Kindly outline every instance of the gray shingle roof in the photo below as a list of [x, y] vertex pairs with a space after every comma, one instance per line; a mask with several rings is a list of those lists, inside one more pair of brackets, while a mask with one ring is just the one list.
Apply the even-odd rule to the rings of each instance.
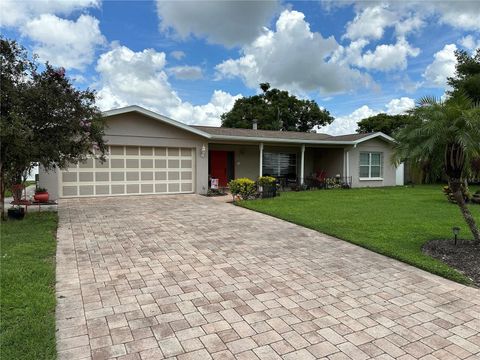
[[190, 125], [194, 128], [215, 136], [249, 137], [256, 138], [261, 138], [281, 140], [283, 139], [288, 140], [309, 140], [340, 141], [354, 141], [372, 134], [353, 134], [338, 136], [333, 136], [323, 133], [310, 133], [290, 131], [260, 130], [237, 128], [216, 127], [208, 126]]

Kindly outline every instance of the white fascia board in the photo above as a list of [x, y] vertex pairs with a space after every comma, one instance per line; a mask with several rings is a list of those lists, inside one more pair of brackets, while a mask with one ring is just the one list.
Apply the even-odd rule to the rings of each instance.
[[375, 138], [379, 137], [383, 139], [388, 142], [392, 143], [396, 143], [396, 140], [393, 138], [381, 132], [377, 132], [370, 135], [355, 141], [354, 140], [354, 144], [358, 144]]
[[195, 134], [210, 139], [211, 135], [205, 132], [178, 121], [172, 119], [154, 112], [146, 109], [137, 105], [133, 105], [125, 107], [106, 111], [102, 113], [104, 117], [106, 117], [123, 114], [131, 112], [137, 112], [142, 114], [173, 126]]

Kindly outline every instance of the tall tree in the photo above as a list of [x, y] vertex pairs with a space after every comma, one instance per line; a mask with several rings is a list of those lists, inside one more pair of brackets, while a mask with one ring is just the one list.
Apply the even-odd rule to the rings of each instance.
[[399, 163], [407, 159], [418, 164], [429, 162], [433, 172], [443, 170], [444, 174], [448, 177], [449, 185], [462, 214], [476, 242], [480, 242], [480, 233], [475, 221], [468, 207], [466, 206], [462, 192], [462, 185], [465, 179], [467, 165], [471, 160], [480, 156], [480, 106], [463, 94], [456, 93], [444, 102], [431, 97], [422, 98], [416, 107], [410, 113], [417, 121], [400, 130], [396, 136], [397, 142], [394, 157], [394, 162]]
[[455, 52], [457, 62], [456, 65], [456, 72], [454, 77], [448, 77], [448, 83], [453, 89], [450, 93], [451, 95], [460, 92], [464, 93], [471, 98], [473, 102], [480, 102], [480, 48], [477, 49], [475, 54], [471, 55], [464, 50], [459, 50]]
[[35, 57], [30, 57], [26, 49], [15, 41], [0, 38], [1, 92], [0, 152], [0, 191], [1, 213], [4, 218], [4, 198], [6, 186], [21, 182], [23, 174], [27, 173], [33, 165], [40, 164], [48, 170], [57, 167], [63, 168], [70, 164], [84, 159], [90, 154], [103, 159], [106, 146], [103, 140], [104, 130], [104, 121], [100, 111], [95, 105], [95, 94], [92, 90], [77, 90], [65, 75], [65, 71], [46, 64], [43, 71], [39, 72]]
[[259, 85], [262, 90], [261, 94], [243, 98], [236, 101], [231, 111], [224, 113], [221, 117], [223, 127], [242, 128], [251, 128], [255, 119], [258, 123], [258, 128], [266, 130], [277, 130], [307, 132], [311, 131], [315, 126], [323, 126], [331, 123], [334, 119], [327, 110], [321, 109], [314, 100], [301, 100], [285, 91], [273, 88], [271, 89], [269, 83], [263, 83]]
[[395, 132], [404, 127], [412, 121], [412, 118], [408, 115], [390, 115], [383, 113], [382, 113], [366, 118], [365, 118], [358, 122], [357, 133], [381, 132], [392, 137]]

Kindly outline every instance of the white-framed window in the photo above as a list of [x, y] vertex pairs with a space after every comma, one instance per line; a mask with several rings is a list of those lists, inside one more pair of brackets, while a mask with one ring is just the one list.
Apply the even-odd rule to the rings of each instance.
[[262, 170], [262, 174], [277, 177], [287, 176], [288, 177], [296, 177], [296, 154], [292, 153], [284, 153], [264, 152], [262, 164], [263, 164]]
[[360, 167], [359, 174], [360, 180], [379, 180], [383, 179], [383, 153], [379, 152], [360, 152]]

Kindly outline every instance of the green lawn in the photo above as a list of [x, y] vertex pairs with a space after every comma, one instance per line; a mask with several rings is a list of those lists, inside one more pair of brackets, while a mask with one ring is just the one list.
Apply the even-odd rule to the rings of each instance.
[[[444, 277], [463, 283], [469, 283], [468, 278], [441, 262], [423, 254], [421, 248], [424, 243], [432, 239], [450, 238], [452, 233], [451, 227], [456, 225], [461, 227], [461, 237], [470, 239], [471, 235], [456, 205], [448, 203], [438, 184], [410, 187], [372, 188], [341, 190], [325, 190], [298, 192], [283, 192], [280, 197], [272, 199], [255, 200], [239, 202], [240, 206], [261, 212], [328, 234], [413, 265]], [[470, 210], [480, 224], [480, 206], [472, 205]]]
[[55, 251], [56, 247], [55, 234], [57, 223], [57, 214], [52, 212], [28, 213], [23, 221], [9, 221], [1, 223], [0, 279], [1, 283], [0, 305], [1, 309], [0, 344], [0, 359], [56, 359], [55, 334]]

